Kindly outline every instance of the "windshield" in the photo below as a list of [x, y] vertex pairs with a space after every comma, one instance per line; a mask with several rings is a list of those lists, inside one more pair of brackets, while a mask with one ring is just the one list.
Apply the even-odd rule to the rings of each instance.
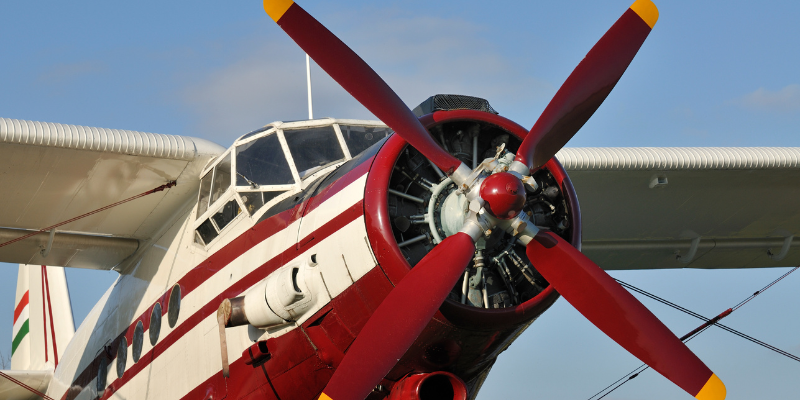
[[352, 156], [356, 156], [371, 146], [392, 133], [391, 129], [387, 127], [350, 126], [346, 125], [340, 125], [341, 132], [347, 146]]
[[344, 154], [337, 138], [333, 126], [326, 126], [322, 127], [310, 128], [291, 130], [285, 130], [284, 135], [298, 172], [301, 179], [326, 166], [344, 159]]
[[197, 211], [196, 218], [200, 217], [208, 209], [209, 203], [209, 198], [211, 186], [213, 175], [213, 170], [207, 173], [201, 180], [200, 191], [198, 202], [198, 207]]
[[294, 180], [290, 169], [277, 135], [273, 134], [239, 146], [236, 150], [237, 186], [274, 185], [293, 184]]
[[214, 169], [214, 176], [211, 191], [210, 204], [215, 203], [219, 198], [228, 188], [231, 184], [231, 156], [229, 152], [225, 158], [216, 165]]

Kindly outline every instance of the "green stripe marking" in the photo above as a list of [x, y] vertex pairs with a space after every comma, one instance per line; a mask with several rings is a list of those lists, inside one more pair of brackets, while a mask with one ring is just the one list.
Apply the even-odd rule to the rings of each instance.
[[13, 339], [12, 346], [12, 358], [16, 349], [22, 340], [29, 332], [29, 320], [26, 320], [21, 327], [15, 338]]

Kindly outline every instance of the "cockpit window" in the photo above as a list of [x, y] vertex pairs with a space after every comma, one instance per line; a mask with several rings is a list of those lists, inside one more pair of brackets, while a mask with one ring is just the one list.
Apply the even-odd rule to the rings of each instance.
[[352, 156], [354, 157], [393, 132], [389, 127], [350, 126], [345, 125], [340, 125], [341, 132], [347, 146]]
[[213, 178], [213, 170], [207, 173], [201, 180], [200, 191], [198, 202], [198, 206], [196, 218], [200, 217], [208, 208], [209, 198], [212, 180]]
[[292, 130], [284, 130], [284, 135], [299, 175], [301, 179], [312, 174], [326, 166], [344, 159], [344, 154], [337, 138], [333, 126], [323, 126], [325, 127], [308, 128]]
[[277, 134], [270, 134], [269, 136], [263, 137], [240, 146], [236, 147], [237, 186], [276, 185], [291, 184], [295, 183], [289, 166], [278, 138]]
[[212, 204], [217, 201], [222, 194], [231, 186], [231, 156], [229, 152], [225, 158], [216, 165], [214, 169], [214, 175], [211, 193], [210, 203]]
[[268, 130], [272, 128], [270, 125], [263, 127], [250, 132], [244, 135], [237, 140], [241, 140], [240, 141], [256, 135], [260, 133]]
[[241, 211], [238, 202], [235, 200], [231, 200], [217, 212], [212, 216], [212, 218], [220, 230], [224, 229], [232, 220], [236, 218]]

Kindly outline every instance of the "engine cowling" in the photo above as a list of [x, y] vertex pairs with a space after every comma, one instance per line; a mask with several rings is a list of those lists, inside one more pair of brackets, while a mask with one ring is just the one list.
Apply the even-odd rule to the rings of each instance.
[[466, 400], [468, 395], [466, 386], [462, 380], [453, 374], [446, 372], [440, 371], [429, 373], [408, 375], [394, 385], [387, 400]]
[[[371, 169], [365, 196], [365, 215], [369, 236], [376, 258], [391, 281], [396, 283], [439, 242], [456, 231], [463, 223], [469, 204], [457, 186], [422, 155], [398, 136], [392, 136], [384, 145]], [[552, 304], [559, 296], [528, 260], [523, 246], [506, 233], [497, 230], [475, 244], [478, 250], [463, 279], [453, 290], [440, 309], [448, 321], [458, 326], [479, 329], [504, 329], [532, 321]], [[498, 171], [507, 171], [520, 144], [528, 132], [517, 123], [490, 112], [464, 109], [437, 111], [419, 118], [440, 145], [470, 167], [488, 161]], [[523, 188], [516, 187], [511, 191], [527, 190], [522, 209], [532, 224], [554, 232], [580, 249], [580, 213], [576, 195], [566, 172], [555, 158], [531, 173], [534, 182], [523, 182]], [[517, 205], [507, 207], [517, 213]]]

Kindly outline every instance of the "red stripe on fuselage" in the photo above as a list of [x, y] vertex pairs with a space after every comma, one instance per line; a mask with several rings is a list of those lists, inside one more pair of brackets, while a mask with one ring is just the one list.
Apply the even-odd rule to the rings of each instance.
[[375, 157], [373, 156], [361, 163], [341, 178], [320, 190], [318, 194], [309, 200], [302, 215], [306, 215], [315, 209], [320, 205], [345, 188], [366, 174], [370, 169]]
[[[259, 223], [207, 258], [178, 281], [184, 297], [238, 257], [257, 244], [282, 231], [292, 223], [301, 217], [298, 206], [275, 215]], [[143, 355], [140, 360], [125, 372], [122, 378], [113, 382], [108, 388], [116, 387], [110, 393], [117, 390], [140, 371], [147, 364], [164, 351], [209, 314], [208, 304], [182, 323], [147, 354]], [[352, 170], [325, 188], [309, 202], [306, 214], [366, 174], [369, 170], [374, 160], [374, 155], [364, 160]], [[363, 214], [363, 199], [359, 202], [312, 233], [307, 237], [312, 239], [307, 246], [318, 242]], [[155, 303], [163, 301], [169, 294], [168, 290], [137, 318], [133, 320], [127, 329], [112, 341], [111, 348], [116, 348], [122, 337], [126, 337], [128, 343], [132, 343], [133, 331], [139, 320], [146, 326]], [[72, 382], [72, 386], [84, 387], [90, 383], [95, 376], [101, 355], [97, 355]], [[237, 285], [258, 271], [265, 274], [261, 279], [278, 267], [273, 264], [292, 251], [297, 251], [296, 245], [276, 256], [235, 284], [222, 294], [225, 295], [235, 287], [239, 290]], [[222, 298], [218, 296], [210, 302], [216, 304], [210, 312], [216, 312], [218, 303]], [[348, 216], [353, 217], [340, 225], [335, 225]], [[168, 307], [162, 307], [162, 316], [167, 313]], [[359, 210], [356, 216], [351, 215], [354, 208]], [[257, 279], [241, 291], [257, 283]], [[273, 270], [266, 270], [268, 265], [272, 266]], [[67, 400], [67, 392], [61, 398]]]
[[29, 303], [29, 291], [26, 291], [22, 297], [19, 303], [16, 307], [14, 313], [13, 323], [16, 324], [17, 321], [22, 311]]
[[[109, 388], [114, 390], [107, 390], [101, 399], [107, 399], [160, 355], [164, 353], [168, 348], [202, 321], [216, 312], [223, 299], [236, 297], [263, 279], [278, 268], [283, 265], [283, 260], [289, 260], [295, 258], [305, 251], [309, 246], [298, 249], [294, 245], [249, 273], [220, 294], [212, 299], [198, 311], [187, 319], [160, 342], [149, 352], [141, 357], [136, 364], [124, 373], [123, 377], [112, 382]], [[363, 199], [358, 202], [310, 234], [305, 238], [314, 238], [308, 244], [315, 244], [331, 235], [359, 217], [363, 215]]]

